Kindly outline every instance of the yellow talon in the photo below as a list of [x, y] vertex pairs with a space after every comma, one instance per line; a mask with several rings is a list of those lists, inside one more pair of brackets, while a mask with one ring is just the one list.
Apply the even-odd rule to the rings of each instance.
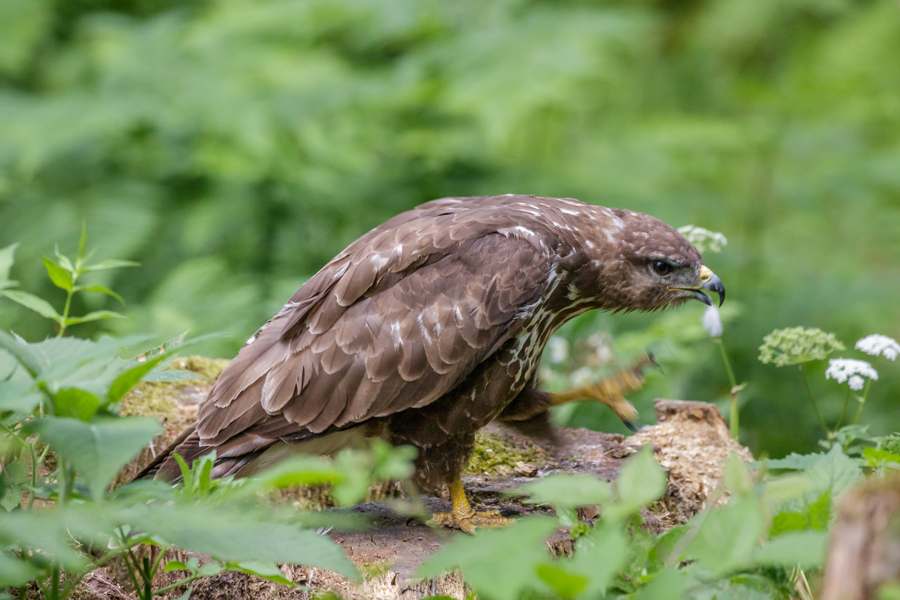
[[566, 392], [550, 394], [551, 405], [556, 405], [571, 401], [586, 399], [592, 399], [607, 405], [630, 429], [635, 429], [633, 422], [638, 417], [638, 413], [632, 404], [625, 399], [624, 395], [641, 389], [645, 382], [642, 370], [645, 366], [656, 363], [652, 355], [648, 354], [632, 366], [594, 384]]
[[428, 524], [434, 526], [447, 526], [457, 528], [468, 534], [473, 534], [477, 527], [494, 528], [502, 527], [513, 523], [515, 519], [507, 518], [500, 515], [499, 511], [494, 510], [486, 511], [475, 511], [470, 505], [467, 498], [460, 478], [456, 477], [449, 485], [451, 504], [451, 512], [435, 513]]

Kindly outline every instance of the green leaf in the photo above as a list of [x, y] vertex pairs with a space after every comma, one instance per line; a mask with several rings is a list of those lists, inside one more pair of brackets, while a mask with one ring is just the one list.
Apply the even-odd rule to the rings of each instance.
[[308, 485], [331, 484], [338, 482], [343, 476], [340, 470], [320, 456], [300, 455], [281, 461], [256, 475], [249, 482], [244, 493], [254, 493], [259, 490], [281, 489], [298, 485]]
[[121, 468], [126, 464], [158, 434], [162, 431], [159, 422], [151, 418], [130, 417], [111, 419], [92, 424], [69, 418], [51, 418], [38, 419], [25, 425], [26, 431], [39, 434], [52, 447], [76, 468], [86, 479], [93, 498], [97, 501], [103, 497], [106, 489]]
[[132, 261], [109, 259], [90, 265], [86, 265], [81, 268], [81, 272], [88, 272], [118, 268], [127, 267], [135, 267], [140, 266], [140, 263]]
[[498, 600], [516, 600], [527, 590], [546, 591], [546, 584], [536, 574], [537, 566], [550, 563], [544, 541], [556, 528], [556, 520], [544, 517], [526, 517], [505, 528], [489, 530], [480, 530], [473, 536], [458, 535], [448, 544], [425, 562], [416, 573], [420, 577], [434, 577], [442, 573], [458, 568], [462, 571], [465, 581], [474, 587], [478, 596]]
[[0, 381], [0, 411], [11, 411], [22, 415], [23, 418], [39, 405], [43, 398], [43, 395], [39, 393], [33, 382], [28, 380], [17, 380], [13, 381]]
[[112, 318], [127, 318], [123, 315], [112, 311], [102, 310], [94, 311], [79, 317], [70, 317], [66, 319], [66, 326], [105, 319]]
[[0, 294], [21, 305], [47, 318], [59, 321], [62, 317], [48, 302], [32, 294], [18, 290], [1, 290]]
[[878, 468], [889, 462], [896, 463], [900, 463], [900, 455], [898, 455], [886, 450], [869, 447], [863, 448], [863, 457], [866, 461], [866, 466], [870, 468]]
[[85, 255], [85, 251], [87, 235], [86, 230], [86, 222], [83, 220], [76, 259], [76, 264], [80, 267]]
[[575, 508], [597, 505], [604, 505], [612, 499], [612, 486], [607, 482], [593, 476], [582, 474], [555, 473], [538, 480], [510, 490], [505, 494], [517, 496], [528, 495], [527, 503], [552, 505], [558, 509]]
[[5, 332], [0, 331], [0, 348], [8, 352], [16, 361], [21, 367], [25, 369], [32, 378], [38, 378], [48, 367], [47, 361], [26, 342]]
[[177, 600], [190, 600], [191, 594], [192, 594], [193, 586], [189, 586], [185, 593], [180, 596]]
[[816, 501], [809, 505], [809, 521], [810, 527], [822, 531], [826, 531], [830, 525], [833, 503], [833, 498], [830, 490], [826, 490]]
[[[59, 564], [68, 570], [76, 571], [83, 568], [89, 562], [84, 556], [73, 548], [72, 539], [93, 543], [107, 543], [112, 530], [103, 519], [103, 515], [99, 506], [71, 506], [61, 509], [56, 507], [38, 511], [27, 511], [19, 510], [0, 515], [0, 540], [4, 540], [4, 545], [11, 543], [27, 551], [31, 551], [43, 558], [38, 558], [44, 565], [48, 559]], [[0, 578], [5, 571], [0, 567]]]
[[552, 564], [542, 564], [537, 566], [536, 571], [537, 576], [549, 586], [560, 598], [565, 599], [573, 598], [582, 592], [587, 586], [589, 580], [586, 576], [570, 573]]
[[15, 251], [18, 246], [18, 242], [0, 249], [0, 282], [9, 280], [9, 276], [11, 268], [14, 262], [14, 255]]
[[42, 569], [33, 564], [12, 556], [5, 552], [0, 552], [0, 589], [23, 585], [37, 578], [42, 573]]
[[759, 565], [791, 568], [795, 566], [805, 569], [819, 568], [824, 564], [828, 535], [825, 531], [801, 531], [783, 534], [770, 540], [755, 551], [752, 558], [753, 562]]
[[790, 532], [807, 530], [810, 526], [810, 520], [808, 515], [796, 512], [783, 512], [776, 515], [773, 519], [769, 534], [771, 536], [775, 536]]
[[825, 453], [802, 454], [792, 453], [781, 459], [772, 459], [757, 463], [751, 463], [750, 467], [757, 467], [763, 463], [770, 470], [782, 469], [801, 470], [806, 470], [811, 468], [823, 460], [826, 455]]
[[272, 562], [258, 561], [243, 561], [238, 563], [228, 563], [226, 566], [229, 571], [235, 571], [254, 575], [268, 580], [286, 585], [292, 587], [296, 587], [290, 580], [286, 579], [276, 564]]
[[56, 417], [72, 417], [89, 423], [101, 405], [100, 397], [81, 388], [71, 387], [59, 390], [53, 397]]
[[585, 596], [594, 597], [603, 593], [627, 564], [629, 555], [629, 540], [623, 532], [621, 522], [603, 521], [588, 535], [580, 539], [573, 558], [569, 560], [560, 560], [555, 564], [569, 572], [579, 574], [589, 579]]
[[687, 585], [685, 573], [676, 567], [668, 567], [657, 573], [648, 584], [640, 588], [631, 600], [667, 600], [680, 598], [684, 598]]
[[835, 445], [824, 457], [811, 468], [807, 470], [806, 474], [812, 482], [813, 489], [812, 498], [817, 500], [823, 491], [830, 491], [832, 498], [837, 500], [843, 492], [849, 489], [864, 478], [864, 474], [860, 465], [853, 459], [845, 455], [839, 446]]
[[706, 513], [695, 536], [687, 545], [686, 550], [689, 555], [697, 559], [702, 567], [716, 576], [720, 576], [732, 570], [747, 567], [758, 539], [764, 534], [765, 523], [760, 504], [753, 496], [733, 496], [725, 506], [714, 509]]
[[107, 395], [106, 402], [111, 403], [118, 402], [129, 391], [149, 372], [167, 357], [163, 354], [153, 359], [138, 363], [134, 366], [126, 370], [116, 377], [110, 386]]
[[178, 570], [188, 570], [186, 565], [183, 562], [175, 560], [170, 560], [165, 564], [164, 568], [164, 572], [168, 572]]
[[69, 258], [61, 253], [57, 244], [54, 249], [54, 253], [60, 265], [66, 270], [71, 273], [76, 272], [76, 268]]
[[274, 520], [269, 514], [245, 509], [232, 509], [219, 505], [177, 504], [158, 504], [132, 506], [129, 514], [122, 515], [129, 523], [180, 548], [210, 555], [223, 562], [284, 562], [332, 570], [350, 578], [357, 579], [360, 573], [337, 544], [327, 537], [299, 527], [295, 524]]
[[667, 477], [665, 472], [653, 456], [652, 449], [647, 446], [627, 461], [616, 479], [615, 486], [617, 493], [617, 500], [608, 507], [604, 507], [603, 518], [616, 520], [637, 512], [642, 508], [659, 499], [665, 492], [667, 484]]
[[72, 291], [73, 285], [72, 275], [63, 268], [59, 266], [46, 257], [43, 257], [43, 261], [49, 276], [54, 285], [66, 291]]
[[199, 567], [197, 573], [204, 576], [214, 576], [224, 571], [225, 570], [222, 566], [217, 563], [213, 562], [208, 562]]
[[103, 286], [99, 285], [92, 285], [88, 286], [75, 286], [72, 290], [77, 292], [86, 291], [103, 293], [116, 299], [122, 304], [124, 305], [124, 301], [121, 296], [117, 293]]
[[727, 459], [723, 470], [722, 481], [725, 488], [729, 491], [735, 494], [742, 495], [752, 492], [754, 485], [754, 479], [747, 464], [735, 454], [731, 452]]

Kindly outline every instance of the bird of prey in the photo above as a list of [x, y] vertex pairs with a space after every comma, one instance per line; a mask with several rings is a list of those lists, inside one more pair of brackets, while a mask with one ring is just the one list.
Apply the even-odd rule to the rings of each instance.
[[419, 449], [414, 480], [424, 492], [448, 487], [453, 511], [436, 515], [435, 520], [470, 532], [476, 527], [495, 527], [509, 522], [495, 511], [476, 512], [468, 503], [460, 478], [472, 450], [476, 431], [494, 420], [516, 424], [545, 421], [549, 406], [577, 398], [592, 398], [607, 404], [626, 422], [637, 414], [619, 390], [598, 385], [562, 395], [539, 390], [536, 375], [539, 359], [548, 340], [564, 322], [588, 310], [651, 311], [681, 304], [692, 297], [711, 304], [703, 290], [715, 291], [723, 302], [724, 286], [702, 262], [700, 253], [670, 226], [647, 214], [586, 204], [572, 199], [507, 195], [488, 197], [454, 197], [435, 200], [398, 215], [360, 237], [313, 276], [243, 347], [219, 378], [201, 406], [197, 423], [188, 429], [141, 474], [175, 481], [180, 475], [173, 451], [189, 462], [215, 449], [214, 476], [252, 473], [296, 452], [330, 453], [361, 438], [381, 437], [393, 444], [410, 444]]

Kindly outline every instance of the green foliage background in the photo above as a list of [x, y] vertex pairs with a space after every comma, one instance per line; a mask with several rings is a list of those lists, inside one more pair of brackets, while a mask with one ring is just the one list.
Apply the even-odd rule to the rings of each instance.
[[[743, 440], [774, 455], [811, 447], [818, 434], [799, 376], [756, 362], [761, 337], [774, 328], [799, 325], [835, 331], [848, 345], [869, 332], [900, 338], [897, 295], [900, 283], [900, 6], [894, 0], [495, 1], [363, 0], [0, 0], [0, 247], [20, 241], [14, 275], [27, 290], [53, 298], [39, 261], [59, 242], [64, 252], [75, 248], [83, 219], [101, 257], [140, 260], [142, 268], [100, 273], [95, 281], [121, 291], [131, 320], [96, 324], [119, 333], [152, 332], [164, 339], [185, 331], [231, 333], [207, 352], [228, 357], [311, 274], [358, 235], [401, 210], [440, 196], [515, 192], [562, 196], [652, 213], [675, 226], [695, 224], [727, 234], [729, 247], [706, 261], [725, 282], [733, 311], [724, 336], [740, 380], [751, 382], [742, 395]], [[568, 333], [611, 330], [614, 340], [639, 331], [669, 369], [635, 402], [647, 417], [654, 394], [708, 400], [727, 397], [727, 380], [713, 344], [698, 334], [700, 305], [661, 316], [587, 316]], [[897, 429], [898, 369], [884, 360], [864, 418], [883, 433]], [[7, 301], [0, 304], [0, 325], [33, 339], [52, 332], [43, 321]], [[818, 383], [836, 397], [824, 410], [833, 421], [844, 392], [823, 378]], [[114, 300], [99, 295], [77, 310], [117, 309]], [[595, 413], [579, 411], [574, 422], [614, 427]]]

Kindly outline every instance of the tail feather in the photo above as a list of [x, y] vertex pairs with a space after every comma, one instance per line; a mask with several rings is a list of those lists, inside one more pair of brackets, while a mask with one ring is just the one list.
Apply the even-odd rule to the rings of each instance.
[[182, 478], [179, 466], [173, 455], [176, 451], [188, 464], [212, 450], [209, 446], [201, 446], [199, 437], [194, 424], [186, 429], [164, 450], [157, 456], [135, 476], [134, 480], [153, 478], [167, 481], [178, 482]]

